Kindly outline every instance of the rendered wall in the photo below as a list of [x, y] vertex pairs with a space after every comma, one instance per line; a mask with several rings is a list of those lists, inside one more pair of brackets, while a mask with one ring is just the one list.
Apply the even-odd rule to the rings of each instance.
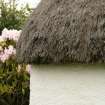
[[48, 65], [50, 66], [45, 65], [47, 66], [32, 66], [31, 81], [31, 92], [30, 105], [105, 105], [105, 67], [103, 66], [95, 66], [97, 65], [91, 66], [85, 66], [87, 65], [82, 66], [74, 65], [56, 66], [52, 65], [54, 66]]

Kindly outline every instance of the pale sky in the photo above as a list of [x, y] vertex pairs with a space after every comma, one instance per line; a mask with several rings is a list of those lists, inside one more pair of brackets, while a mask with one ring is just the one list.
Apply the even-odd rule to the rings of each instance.
[[16, 0], [19, 2], [17, 3], [21, 5], [22, 3], [23, 5], [27, 3], [33, 8], [35, 8], [41, 0]]

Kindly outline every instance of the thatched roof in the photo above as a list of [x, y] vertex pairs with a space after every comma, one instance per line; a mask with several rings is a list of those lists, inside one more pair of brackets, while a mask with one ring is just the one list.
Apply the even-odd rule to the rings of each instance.
[[20, 63], [36, 63], [34, 64], [43, 63], [56, 63], [54, 64], [61, 63], [72, 63], [70, 62], [79, 63], [97, 63], [95, 62], [105, 63], [105, 0], [42, 0], [42, 1], [39, 5], [34, 11], [31, 15], [27, 23], [23, 29], [22, 33], [17, 45], [17, 61]]

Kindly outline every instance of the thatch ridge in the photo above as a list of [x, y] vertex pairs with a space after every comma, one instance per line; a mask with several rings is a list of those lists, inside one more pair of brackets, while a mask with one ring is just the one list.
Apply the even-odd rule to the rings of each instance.
[[37, 63], [35, 64], [44, 63], [57, 63], [55, 64], [62, 63], [69, 63], [73, 62], [80, 63], [94, 63], [98, 62], [101, 63], [105, 63], [105, 0], [42, 0], [42, 1], [39, 5], [34, 11], [31, 15], [27, 23], [23, 29], [22, 33], [17, 45], [17, 61], [20, 63]]

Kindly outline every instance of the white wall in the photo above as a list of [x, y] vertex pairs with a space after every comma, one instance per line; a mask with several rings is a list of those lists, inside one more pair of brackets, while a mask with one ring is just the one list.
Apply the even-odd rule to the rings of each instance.
[[86, 66], [60, 66], [49, 66], [45, 65], [47, 66], [34, 66], [31, 75], [31, 92], [30, 105], [105, 105], [105, 67], [93, 66], [90, 67]]

